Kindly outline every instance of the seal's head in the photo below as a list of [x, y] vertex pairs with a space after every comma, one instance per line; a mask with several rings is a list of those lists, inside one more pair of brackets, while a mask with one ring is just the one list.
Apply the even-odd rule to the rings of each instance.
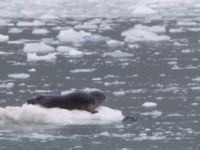
[[106, 96], [100, 91], [94, 91], [90, 93], [92, 94], [91, 95], [95, 97], [95, 102], [98, 106], [99, 105], [106, 99]]

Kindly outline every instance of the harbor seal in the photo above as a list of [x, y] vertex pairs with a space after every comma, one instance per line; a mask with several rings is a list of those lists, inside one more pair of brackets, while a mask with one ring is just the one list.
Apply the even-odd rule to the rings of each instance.
[[76, 92], [70, 93], [66, 95], [45, 95], [39, 96], [35, 98], [27, 100], [27, 104], [38, 105], [39, 105], [46, 108], [61, 108], [71, 110], [76, 109], [81, 110], [85, 110], [93, 114], [99, 112], [95, 109], [105, 100], [106, 97], [102, 92], [98, 91], [95, 91], [91, 92]]

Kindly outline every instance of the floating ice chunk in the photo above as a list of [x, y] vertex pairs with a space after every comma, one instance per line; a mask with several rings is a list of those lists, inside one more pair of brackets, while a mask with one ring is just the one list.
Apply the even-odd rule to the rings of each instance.
[[69, 42], [76, 43], [83, 42], [86, 37], [91, 36], [91, 33], [86, 32], [82, 31], [76, 31], [72, 29], [67, 29], [69, 30], [64, 30], [60, 31], [60, 32], [57, 37], [61, 42]]
[[25, 21], [21, 21], [17, 23], [18, 24], [16, 25], [22, 27], [20, 26], [25, 27], [39, 26], [44, 26], [45, 24], [46, 23], [36, 20], [31, 22]]
[[77, 25], [76, 24], [75, 29], [86, 29], [95, 30], [99, 27], [95, 24], [89, 23], [83, 23], [85, 24]]
[[116, 96], [122, 96], [126, 94], [125, 91], [116, 91], [112, 93]]
[[157, 103], [151, 102], [146, 102], [141, 105], [144, 107], [157, 107]]
[[0, 55], [7, 55], [14, 54], [10, 52], [6, 52], [0, 51]]
[[13, 74], [9, 74], [8, 77], [18, 79], [26, 79], [30, 77], [30, 75], [25, 73], [17, 73]]
[[200, 31], [200, 27], [195, 27], [197, 28], [194, 27], [192, 28], [188, 28], [189, 31], [195, 32], [199, 32]]
[[147, 116], [149, 116], [158, 117], [162, 115], [162, 112], [158, 110], [153, 110], [155, 111], [142, 113], [142, 115]]
[[54, 52], [55, 51], [55, 47], [54, 49], [53, 47], [46, 44], [42, 42], [40, 43], [29, 43], [25, 44], [23, 51], [27, 53], [45, 53]]
[[148, 26], [140, 25], [141, 24], [137, 25], [136, 24], [135, 29], [139, 29], [146, 30], [151, 32], [160, 33], [165, 33], [166, 31], [166, 27], [164, 26], [156, 26], [158, 25], [154, 26]]
[[31, 72], [36, 72], [36, 69], [34, 68], [32, 68], [27, 71]]
[[34, 29], [32, 32], [33, 34], [44, 35], [48, 34], [50, 32], [46, 29]]
[[1, 20], [0, 18], [0, 26], [6, 26], [7, 22], [5, 20]]
[[172, 33], [178, 33], [185, 32], [185, 29], [181, 28], [176, 28], [172, 29], [169, 29], [169, 32]]
[[84, 73], [93, 72], [97, 69], [93, 68], [88, 68], [90, 69], [80, 69], [70, 70], [71, 73]]
[[14, 83], [10, 82], [11, 83], [4, 83], [0, 84], [0, 88], [13, 88], [14, 87]]
[[55, 61], [57, 57], [56, 58], [56, 53], [49, 53], [45, 55], [42, 55], [40, 56], [35, 53], [28, 53], [27, 56], [27, 61], [32, 62], [43, 61], [50, 62], [54, 62]]
[[193, 78], [192, 81], [200, 81], [200, 77], [195, 77], [197, 78]]
[[76, 125], [93, 124], [105, 124], [117, 122], [121, 122], [121, 121], [124, 117], [121, 111], [120, 110], [112, 109], [108, 107], [102, 106], [97, 108], [98, 112], [99, 113], [92, 114], [86, 111], [78, 110], [70, 110], [70, 111], [66, 109], [55, 108], [47, 109], [49, 108], [44, 108], [34, 105], [28, 105], [24, 104], [23, 106], [19, 107], [13, 107], [9, 106], [4, 108], [0, 108], [0, 122], [6, 124], [7, 122], [15, 124], [16, 123], [23, 123], [27, 124], [31, 123], [42, 124], [50, 124], [69, 125], [73, 125], [78, 124]]
[[23, 32], [23, 30], [18, 28], [11, 28], [11, 30], [10, 28], [8, 32], [14, 34], [18, 34]]
[[200, 104], [196, 102], [195, 102], [190, 104], [193, 106], [198, 106]]
[[59, 54], [64, 54], [66, 56], [76, 57], [80, 57], [83, 56], [83, 52], [80, 51], [72, 47], [64, 46], [61, 46], [57, 47], [56, 51], [57, 50]]
[[115, 58], [120, 58], [127, 57], [131, 57], [134, 55], [126, 52], [122, 52], [121, 50], [116, 50], [116, 51], [108, 53], [104, 53], [103, 55], [104, 57], [109, 56]]
[[122, 36], [125, 36], [125, 41], [128, 42], [135, 42], [146, 41], [157, 42], [162, 41], [166, 41], [170, 40], [170, 37], [166, 35], [159, 35], [153, 32], [146, 30], [134, 28], [130, 29], [126, 31], [122, 32]]
[[1, 35], [0, 33], [0, 42], [7, 42], [9, 39], [10, 38], [6, 35]]
[[125, 43], [120, 41], [114, 40], [109, 40], [105, 42], [107, 43], [107, 45], [111, 47], [115, 47], [124, 46]]
[[133, 15], [136, 16], [144, 16], [149, 15], [147, 16], [152, 15], [158, 13], [157, 11], [150, 8], [146, 6], [139, 5], [135, 7], [131, 7], [130, 9], [134, 9], [132, 12]]
[[197, 26], [198, 25], [197, 22], [189, 21], [178, 21], [177, 24], [177, 26]]

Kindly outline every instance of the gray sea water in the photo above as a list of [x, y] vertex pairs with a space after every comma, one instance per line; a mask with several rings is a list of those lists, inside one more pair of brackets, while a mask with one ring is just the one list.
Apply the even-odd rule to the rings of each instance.
[[[27, 99], [44, 94], [57, 94], [74, 89], [79, 90], [86, 90], [97, 89], [101, 90], [106, 94], [107, 98], [103, 105], [114, 109], [121, 110], [124, 115], [132, 115], [138, 118], [137, 122], [103, 124], [71, 125], [64, 125], [36, 123], [24, 123], [22, 118], [21, 123], [13, 121], [0, 124], [0, 150], [53, 150], [57, 149], [62, 150], [82, 149], [87, 150], [93, 149], [106, 150], [200, 150], [200, 128], [199, 124], [200, 118], [200, 65], [199, 61], [200, 53], [200, 6], [197, 1], [168, 1], [158, 4], [153, 1], [127, 1], [123, 2], [112, 0], [107, 7], [105, 3], [97, 1], [77, 2], [52, 1], [52, 5], [42, 0], [27, 3], [22, 1], [0, 2], [0, 7], [3, 7], [0, 23], [0, 35], [7, 35], [10, 39], [0, 42], [0, 107], [13, 106], [22, 106]], [[56, 59], [47, 61], [27, 61], [27, 54], [23, 51], [25, 44], [43, 42], [55, 48], [59, 46], [71, 46], [84, 53], [81, 57], [75, 57], [56, 54]], [[126, 41], [122, 33], [137, 26], [141, 25], [149, 27], [162, 26], [165, 30], [157, 34], [169, 36], [169, 40], [160, 40], [152, 41], [151, 37], [144, 41], [145, 37], [139, 37], [139, 41]], [[59, 31], [70, 29], [88, 32], [98, 36], [93, 36], [83, 42], [60, 42], [57, 37]], [[143, 5], [152, 10], [146, 14], [139, 17], [125, 9], [130, 5], [134, 11], [135, 2], [139, 3], [140, 9]], [[49, 30], [44, 34], [35, 34], [31, 31], [37, 28]], [[146, 107], [142, 104], [150, 102], [157, 106], [151, 107]], [[37, 25], [33, 24], [34, 19], [41, 22]], [[20, 32], [11, 32], [11, 29], [16, 29]], [[66, 10], [58, 11], [66, 6]], [[88, 10], [87, 5], [93, 9]], [[10, 8], [4, 8], [6, 4]], [[114, 45], [111, 40], [115, 40]], [[116, 53], [119, 49], [121, 53]]]

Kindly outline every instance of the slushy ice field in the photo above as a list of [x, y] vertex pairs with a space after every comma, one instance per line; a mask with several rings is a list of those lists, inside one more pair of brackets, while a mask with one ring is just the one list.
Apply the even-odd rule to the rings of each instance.
[[[72, 0], [0, 0], [0, 150], [56, 150], [74, 150], [78, 149], [91, 150], [95, 149], [102, 150], [200, 150], [200, 105], [200, 65], [199, 61], [200, 53], [200, 1], [194, 0]], [[57, 108], [49, 109], [25, 104], [26, 100], [40, 95], [51, 94], [63, 95], [78, 90], [89, 92], [95, 90], [100, 90], [104, 92], [107, 98], [102, 106], [98, 107], [98, 113], [94, 114], [79, 110], [65, 110]], [[121, 122], [122, 118], [127, 115], [135, 116], [138, 120], [134, 122]]]

